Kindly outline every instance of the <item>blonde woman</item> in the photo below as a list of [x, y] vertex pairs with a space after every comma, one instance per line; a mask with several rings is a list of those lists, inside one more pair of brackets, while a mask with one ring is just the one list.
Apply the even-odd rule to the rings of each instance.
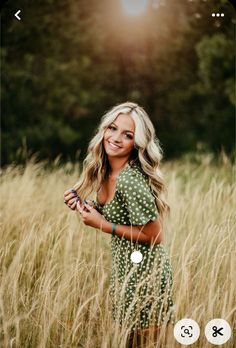
[[[158, 333], [161, 324], [173, 322], [172, 273], [170, 262], [166, 251], [161, 243], [163, 239], [162, 222], [164, 213], [170, 210], [168, 205], [163, 196], [165, 187], [161, 172], [159, 168], [162, 155], [160, 146], [156, 137], [153, 125], [144, 109], [134, 102], [125, 102], [114, 107], [103, 116], [97, 132], [90, 142], [82, 173], [79, 181], [72, 190], [64, 192], [64, 201], [70, 208], [79, 212], [85, 225], [91, 226], [111, 235], [112, 269], [110, 280], [110, 290], [113, 318], [120, 326], [127, 325], [130, 330], [130, 347], [134, 336], [147, 336], [154, 333]], [[87, 198], [93, 199], [94, 204], [88, 203]]]

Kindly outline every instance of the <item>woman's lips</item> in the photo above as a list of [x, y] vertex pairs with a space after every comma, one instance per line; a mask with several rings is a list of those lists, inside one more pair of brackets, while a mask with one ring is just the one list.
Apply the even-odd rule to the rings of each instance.
[[108, 141], [108, 146], [109, 144], [110, 148], [116, 150], [121, 148], [121, 147], [112, 143]]

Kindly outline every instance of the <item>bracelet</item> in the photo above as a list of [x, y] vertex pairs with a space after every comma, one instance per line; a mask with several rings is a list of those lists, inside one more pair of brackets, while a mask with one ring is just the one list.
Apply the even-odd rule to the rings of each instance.
[[116, 226], [118, 226], [114, 223], [112, 223], [112, 235], [115, 236]]

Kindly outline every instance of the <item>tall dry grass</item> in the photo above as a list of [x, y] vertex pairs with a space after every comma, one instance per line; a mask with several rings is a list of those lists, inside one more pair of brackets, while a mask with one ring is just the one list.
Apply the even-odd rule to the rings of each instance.
[[[63, 192], [77, 181], [80, 168], [69, 163], [65, 166], [56, 165], [49, 170], [44, 170], [44, 164], [29, 161], [25, 167], [10, 166], [1, 172], [1, 227], [0, 270], [1, 274], [0, 291], [0, 347], [50, 347], [119, 348], [125, 347], [126, 332], [120, 332], [112, 321], [108, 290], [111, 266], [110, 235], [84, 226], [80, 221], [78, 213], [70, 211], [63, 202]], [[235, 204], [236, 199], [235, 184], [235, 169], [224, 155], [215, 165], [210, 156], [202, 156], [192, 161], [187, 157], [181, 160], [162, 164], [168, 187], [168, 201], [171, 207], [171, 213], [164, 223], [165, 244], [170, 256], [174, 271], [174, 295], [176, 319], [190, 317], [199, 323], [201, 330], [200, 339], [190, 347], [211, 348], [204, 335], [204, 327], [209, 320], [220, 317], [226, 319], [235, 331], [236, 289], [235, 269], [236, 265]], [[172, 329], [167, 335], [163, 328], [158, 347], [179, 347], [173, 336]], [[224, 347], [234, 348], [233, 337]]]

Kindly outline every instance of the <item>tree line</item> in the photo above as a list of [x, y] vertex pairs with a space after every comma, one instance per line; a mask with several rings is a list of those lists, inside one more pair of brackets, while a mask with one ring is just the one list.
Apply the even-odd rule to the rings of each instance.
[[[139, 103], [147, 110], [153, 122], [166, 158], [175, 158], [189, 151], [209, 151], [217, 155], [222, 149], [231, 156], [234, 150], [234, 114], [235, 106], [234, 83], [234, 68], [235, 52], [234, 47], [235, 13], [231, 4], [225, 0], [208, 2], [201, 0], [190, 1], [184, 0], [167, 0], [157, 8], [153, 8], [150, 1], [146, 14], [137, 18], [124, 16], [118, 0], [87, 1], [83, 0], [42, 0], [30, 3], [25, 1], [7, 2], [1, 13], [2, 117], [2, 165], [14, 162], [19, 163], [23, 161], [25, 149], [30, 153], [37, 153], [37, 158], [54, 160], [59, 154], [63, 160], [80, 160], [84, 157], [88, 143], [103, 114], [115, 104], [129, 100]], [[22, 21], [17, 21], [13, 15], [16, 8], [21, 8]], [[224, 13], [224, 17], [212, 17], [211, 12]]]

